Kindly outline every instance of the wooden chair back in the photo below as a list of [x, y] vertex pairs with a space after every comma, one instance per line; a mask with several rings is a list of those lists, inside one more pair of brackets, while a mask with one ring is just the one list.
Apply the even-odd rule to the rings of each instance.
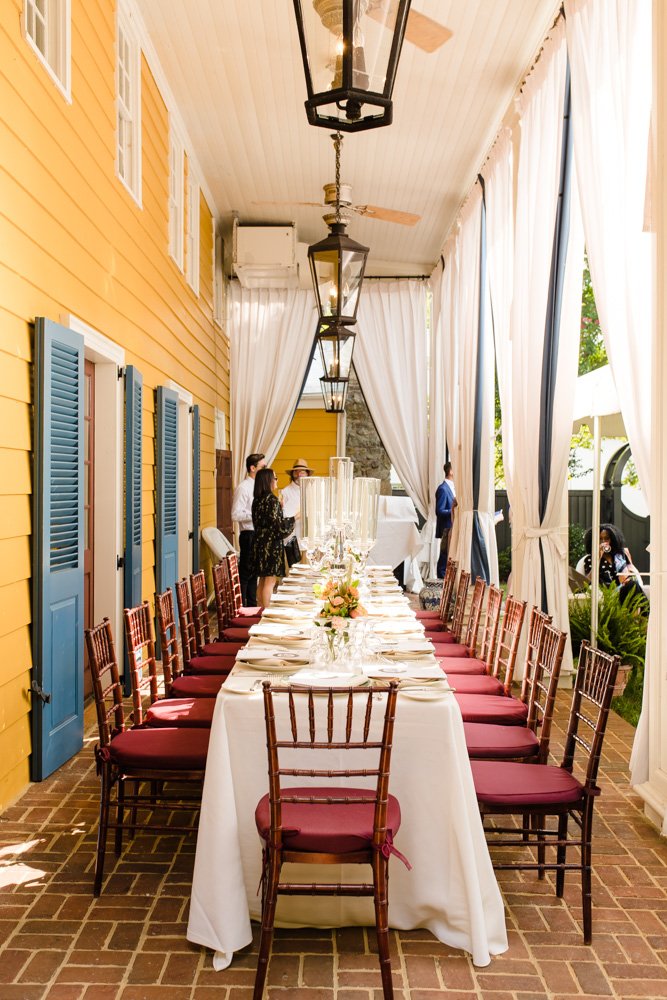
[[211, 640], [210, 627], [207, 602], [205, 571], [201, 570], [195, 574], [190, 574], [190, 584], [193, 618], [196, 636], [197, 648], [200, 649]]
[[599, 793], [596, 783], [603, 742], [617, 674], [621, 657], [610, 655], [591, 647], [585, 640], [581, 646], [573, 693], [572, 703], [563, 759], [561, 766], [571, 774], [576, 760], [585, 774], [584, 785], [588, 798]]
[[231, 617], [238, 615], [242, 607], [242, 595], [241, 584], [238, 566], [238, 558], [235, 552], [228, 552], [226, 556], [232, 588], [233, 604]]
[[502, 600], [502, 594], [499, 588], [492, 584], [488, 588], [488, 593], [485, 622], [482, 634], [482, 639], [479, 656], [487, 664], [487, 672], [491, 672], [493, 666]]
[[212, 567], [215, 600], [218, 629], [218, 636], [222, 636], [225, 628], [229, 627], [232, 616], [230, 611], [233, 601], [227, 560], [223, 559]]
[[108, 747], [113, 737], [126, 729], [123, 701], [123, 690], [120, 678], [114, 640], [110, 621], [106, 616], [99, 625], [85, 630], [85, 636], [98, 724], [100, 747]]
[[149, 706], [160, 698], [160, 681], [157, 667], [151, 609], [147, 601], [134, 608], [124, 610], [125, 636], [131, 680], [133, 705], [132, 720], [134, 725], [139, 726], [144, 724], [144, 703], [147, 699]]
[[[326, 691], [326, 712], [318, 713], [317, 708], [322, 708], [324, 692], [320, 689], [276, 685], [264, 680], [263, 689], [269, 771], [269, 795], [271, 823], [269, 846], [282, 851], [282, 860], [287, 861], [293, 854], [303, 861], [309, 861], [307, 853], [286, 851], [282, 844], [282, 807], [285, 802], [306, 804], [312, 801], [310, 797], [295, 795], [282, 785], [282, 778], [316, 778], [324, 784], [333, 783], [332, 794], [326, 801], [331, 804], [351, 805], [365, 802], [374, 803], [373, 850], [380, 850], [387, 837], [387, 809], [389, 777], [398, 684], [392, 680], [388, 685], [367, 690], [344, 687], [332, 687]], [[377, 756], [377, 766], [348, 769], [336, 766], [329, 768], [285, 767], [282, 762], [282, 750], [298, 750], [301, 757], [310, 751], [332, 751], [334, 766], [342, 751], [367, 751]], [[361, 776], [376, 778], [375, 789], [369, 789], [368, 799], [346, 799], [340, 780]], [[382, 701], [376, 696], [380, 690], [386, 697], [381, 739], [371, 733], [374, 710]], [[277, 721], [275, 698], [286, 700], [288, 723]], [[317, 854], [318, 863], [341, 863], [341, 854], [324, 855]], [[368, 855], [354, 860], [370, 860], [372, 851]], [[307, 885], [303, 893], [309, 894]]]
[[532, 676], [540, 645], [542, 630], [545, 625], [552, 623], [552, 617], [535, 606], [531, 609], [525, 655], [524, 668], [520, 698], [524, 703], [528, 704], [532, 687]]
[[170, 693], [173, 682], [183, 674], [178, 648], [178, 639], [172, 590], [169, 588], [164, 592], [155, 595], [156, 609], [156, 614], [162, 661], [162, 669], [166, 694]]
[[510, 695], [519, 641], [525, 613], [526, 601], [520, 601], [510, 595], [506, 600], [502, 624], [496, 650], [493, 672], [493, 676], [502, 680], [505, 695]]
[[475, 655], [483, 602], [486, 589], [486, 584], [483, 578], [478, 577], [475, 583], [471, 600], [467, 625], [463, 638], [463, 642], [467, 647], [471, 656]]
[[465, 611], [470, 580], [470, 572], [463, 570], [460, 571], [452, 618], [451, 633], [456, 643], [460, 642], [463, 626], [463, 622]]
[[458, 566], [458, 562], [452, 559], [448, 559], [444, 577], [439, 610], [441, 619], [445, 625], [449, 622], [451, 602]]
[[182, 648], [184, 664], [187, 666], [192, 659], [197, 655], [197, 635], [194, 622], [190, 591], [187, 581], [185, 578], [176, 582], [175, 586]]
[[567, 635], [550, 624], [543, 622], [540, 629], [540, 641], [533, 666], [528, 705], [527, 727], [539, 735], [539, 749], [536, 763], [546, 764], [548, 760], [551, 728], [559, 678]]

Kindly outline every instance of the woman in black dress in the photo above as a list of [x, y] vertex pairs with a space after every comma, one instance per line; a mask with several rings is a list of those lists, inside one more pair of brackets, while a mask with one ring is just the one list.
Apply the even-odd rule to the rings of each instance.
[[251, 554], [252, 573], [258, 577], [257, 592], [258, 606], [265, 607], [269, 604], [275, 585], [277, 577], [284, 573], [284, 550], [283, 539], [291, 534], [294, 529], [295, 517], [284, 518], [281, 503], [272, 492], [278, 481], [272, 469], [264, 468], [257, 472], [255, 478], [252, 511], [254, 531]]

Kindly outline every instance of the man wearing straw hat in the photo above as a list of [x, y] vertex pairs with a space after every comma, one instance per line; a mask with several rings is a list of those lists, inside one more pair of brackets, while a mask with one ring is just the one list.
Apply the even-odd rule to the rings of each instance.
[[[282, 490], [283, 506], [283, 516], [293, 518], [300, 508], [300, 488], [299, 481], [304, 476], [310, 476], [313, 471], [304, 458], [298, 458], [290, 469], [285, 470], [290, 479], [289, 485]], [[300, 530], [301, 520], [297, 519], [295, 523], [295, 532], [284, 541], [286, 545], [294, 538], [300, 538]]]

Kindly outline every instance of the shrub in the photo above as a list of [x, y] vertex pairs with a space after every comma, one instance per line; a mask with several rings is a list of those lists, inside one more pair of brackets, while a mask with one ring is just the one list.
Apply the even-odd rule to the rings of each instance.
[[575, 567], [579, 561], [586, 553], [584, 541], [585, 533], [584, 529], [579, 523], [569, 524], [568, 533], [569, 550], [568, 553], [568, 561], [570, 566]]
[[499, 578], [501, 582], [506, 583], [510, 574], [512, 561], [511, 558], [511, 545], [498, 552]]

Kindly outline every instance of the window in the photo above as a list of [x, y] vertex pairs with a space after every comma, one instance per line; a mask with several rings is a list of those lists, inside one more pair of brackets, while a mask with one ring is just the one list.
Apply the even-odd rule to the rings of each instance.
[[224, 325], [225, 303], [225, 290], [223, 272], [224, 250], [224, 245], [220, 233], [214, 236], [214, 296], [213, 317], [216, 324], [222, 328]]
[[70, 0], [24, 0], [24, 31], [26, 39], [46, 67], [49, 74], [67, 99], [70, 100]]
[[181, 271], [183, 270], [184, 244], [183, 238], [184, 228], [184, 156], [183, 145], [178, 137], [172, 132], [170, 136], [169, 159], [169, 252]]
[[137, 202], [141, 206], [141, 131], [140, 108], [140, 48], [136, 32], [126, 14], [119, 9], [118, 18], [117, 82], [117, 174]]
[[196, 294], [199, 295], [199, 244], [200, 222], [200, 197], [199, 184], [193, 179], [189, 177], [188, 182], [187, 224], [186, 239], [186, 279]]

